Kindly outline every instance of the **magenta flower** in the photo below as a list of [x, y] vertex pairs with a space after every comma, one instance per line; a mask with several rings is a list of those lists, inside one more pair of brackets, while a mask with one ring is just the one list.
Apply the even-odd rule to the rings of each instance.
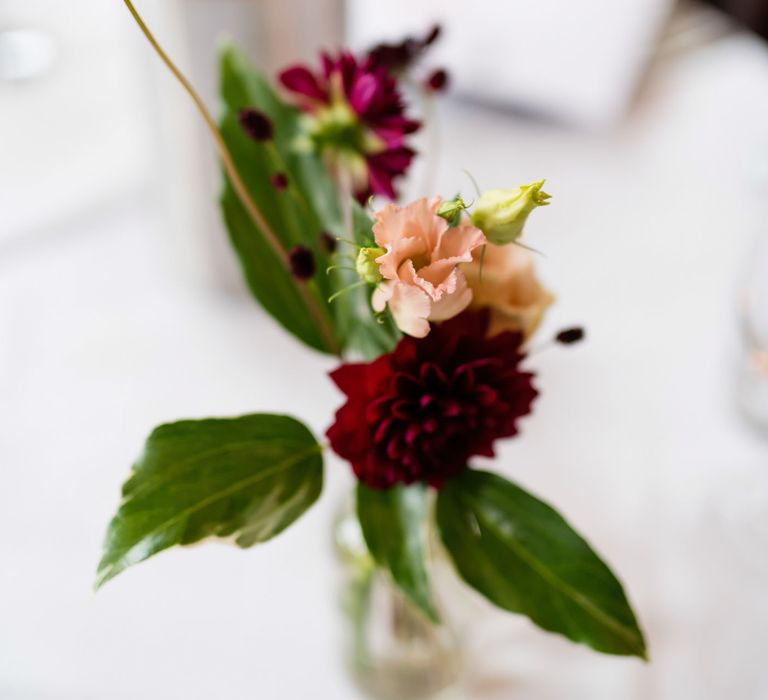
[[322, 70], [316, 73], [304, 66], [294, 66], [280, 72], [279, 79], [283, 86], [295, 95], [298, 106], [305, 112], [303, 137], [307, 145], [326, 157], [333, 169], [341, 169], [351, 177], [355, 196], [363, 203], [372, 193], [395, 199], [394, 180], [406, 172], [415, 153], [406, 143], [406, 136], [419, 128], [420, 123], [405, 116], [403, 102], [394, 77], [370, 55], [360, 60], [348, 52], [342, 52], [336, 57], [321, 53]]

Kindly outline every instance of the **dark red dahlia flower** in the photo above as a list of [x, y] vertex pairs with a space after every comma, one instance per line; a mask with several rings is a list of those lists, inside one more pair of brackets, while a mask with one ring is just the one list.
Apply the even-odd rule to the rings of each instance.
[[311, 147], [329, 159], [335, 167], [344, 169], [351, 176], [356, 196], [362, 203], [373, 193], [395, 199], [394, 179], [406, 171], [415, 153], [406, 143], [406, 136], [419, 128], [420, 124], [406, 117], [396, 79], [370, 56], [360, 60], [347, 51], [336, 57], [321, 53], [322, 70], [316, 73], [304, 66], [295, 66], [280, 72], [279, 79], [283, 86], [296, 95], [298, 105], [306, 112], [304, 134]]
[[448, 321], [434, 325], [429, 335], [421, 339], [404, 336], [393, 352], [366, 364], [345, 364], [330, 375], [347, 397], [327, 435], [335, 452], [350, 462], [357, 477], [370, 488], [386, 489], [398, 483], [426, 482], [438, 488], [447, 479], [466, 468], [472, 455], [493, 456], [493, 444], [496, 439], [516, 435], [518, 418], [529, 413], [537, 393], [532, 384], [533, 374], [520, 370], [522, 335], [508, 331], [487, 339], [489, 313], [483, 310], [464, 313]]

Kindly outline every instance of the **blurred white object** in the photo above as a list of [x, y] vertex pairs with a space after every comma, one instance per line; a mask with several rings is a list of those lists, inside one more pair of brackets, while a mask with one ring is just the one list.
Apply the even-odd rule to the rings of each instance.
[[768, 231], [763, 231], [756, 243], [749, 259], [744, 281], [745, 285], [742, 294], [741, 320], [743, 345], [738, 390], [738, 398], [745, 413], [753, 422], [764, 430], [768, 430]]
[[142, 71], [126, 40], [126, 12], [120, 1], [88, 0], [65, 4], [59, 0], [3, 0], [0, 4], [0, 188], [0, 243], [49, 226], [141, 187], [149, 179], [151, 146], [143, 84], [136, 79]]
[[17, 29], [0, 31], [0, 80], [14, 81], [29, 80], [42, 76], [50, 70], [53, 64], [56, 52], [51, 37], [43, 32], [32, 29]]
[[674, 4], [671, 0], [585, 0], [581, 2], [566, 0], [486, 0], [471, 7], [463, 0], [387, 0], [357, 0], [348, 4], [350, 36], [357, 47], [363, 48], [384, 38], [395, 40], [406, 33], [423, 32], [434, 22], [439, 22], [445, 31], [431, 58], [449, 69], [456, 91], [460, 94], [587, 127], [599, 127], [612, 124], [624, 114], [637, 87], [639, 79], [655, 47], [657, 38]]

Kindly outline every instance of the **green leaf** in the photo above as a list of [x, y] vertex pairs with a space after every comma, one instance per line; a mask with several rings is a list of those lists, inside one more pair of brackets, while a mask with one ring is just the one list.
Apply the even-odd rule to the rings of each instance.
[[[317, 273], [307, 285], [322, 312], [332, 325], [337, 339], [346, 351], [370, 360], [392, 348], [401, 336], [389, 318], [382, 324], [376, 319], [370, 304], [371, 288], [354, 289], [327, 303], [332, 294], [359, 281], [355, 271], [338, 269], [325, 273], [330, 264], [353, 264], [332, 256], [321, 243], [320, 234], [326, 232], [335, 237], [348, 238], [352, 235], [359, 243], [372, 241], [372, 221], [365, 211], [353, 200], [353, 232], [345, 231], [335, 186], [323, 161], [314, 154], [295, 148], [300, 131], [300, 112], [280, 100], [266, 79], [252, 68], [237, 49], [228, 44], [221, 51], [221, 91], [224, 108], [220, 124], [220, 130], [249, 193], [284, 246], [303, 245], [314, 252]], [[310, 346], [321, 351], [330, 351], [295, 287], [296, 283], [248, 215], [229, 182], [225, 181], [221, 204], [226, 225], [251, 292], [266, 310], [291, 333]], [[274, 140], [268, 143], [256, 143], [243, 132], [237, 118], [240, 109], [254, 107], [268, 115], [274, 125]], [[289, 186], [286, 192], [279, 192], [271, 185], [271, 176], [278, 172], [287, 173]], [[356, 255], [357, 249], [340, 242], [340, 252]]]
[[428, 618], [436, 622], [439, 618], [431, 599], [425, 564], [426, 555], [424, 538], [427, 507], [425, 486], [419, 484], [408, 486], [396, 486], [387, 490], [374, 490], [358, 483], [357, 494], [357, 511], [362, 530], [371, 555], [378, 564], [391, 572], [393, 579], [414, 604], [423, 611]]
[[143, 454], [134, 465], [132, 474], [123, 487], [123, 500], [107, 531], [103, 556], [97, 571], [97, 588], [126, 568], [174, 545], [187, 545], [209, 537], [232, 538], [238, 546], [247, 547], [274, 537], [291, 524], [316, 501], [322, 489], [323, 476], [322, 449], [308, 429], [290, 417], [255, 413], [238, 418], [185, 421], [158, 426], [148, 438]]
[[[226, 46], [220, 56], [221, 87], [224, 109], [220, 123], [220, 131], [249, 193], [277, 237], [287, 250], [297, 244], [309, 248], [315, 255], [317, 272], [308, 287], [323, 315], [335, 327], [333, 311], [327, 301], [333, 290], [332, 279], [324, 273], [330, 259], [319, 238], [324, 230], [333, 234], [342, 228], [336, 193], [325, 167], [317, 157], [309, 153], [299, 153], [292, 147], [299, 130], [299, 112], [280, 100], [264, 77], [252, 69], [242, 55], [234, 47]], [[237, 253], [251, 292], [268, 312], [290, 332], [308, 345], [320, 351], [331, 351], [296, 288], [297, 283], [244, 209], [230, 182], [226, 180], [221, 199], [221, 206], [231, 241]], [[257, 144], [245, 134], [238, 121], [239, 110], [248, 107], [257, 108], [268, 115], [274, 125], [274, 141]], [[270, 181], [275, 173], [286, 173], [289, 185], [286, 191], [278, 191]]]
[[539, 626], [605, 653], [646, 657], [646, 647], [642, 633], [620, 583], [589, 546], [555, 510], [512, 483], [494, 474], [469, 469], [445, 484], [437, 498], [437, 519], [442, 538], [460, 574], [468, 584], [502, 609], [526, 615]]

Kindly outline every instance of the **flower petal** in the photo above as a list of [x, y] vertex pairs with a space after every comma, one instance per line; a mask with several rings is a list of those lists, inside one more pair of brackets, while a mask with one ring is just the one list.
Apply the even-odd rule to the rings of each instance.
[[283, 70], [278, 76], [280, 83], [287, 89], [298, 94], [323, 102], [327, 101], [327, 93], [322, 89], [313, 73], [309, 69], [304, 66], [296, 66]]
[[440, 321], [452, 318], [462, 312], [470, 303], [472, 299], [472, 291], [467, 284], [466, 279], [461, 271], [455, 270], [453, 274], [455, 277], [455, 287], [452, 293], [445, 294], [437, 301], [433, 303], [431, 312], [429, 316], [429, 320], [434, 321]]
[[405, 333], [414, 337], [423, 338], [429, 333], [430, 328], [428, 320], [432, 307], [432, 301], [426, 293], [416, 287], [401, 283], [394, 283], [392, 296], [389, 302], [389, 307], [399, 329]]
[[359, 76], [354, 82], [348, 96], [349, 103], [352, 108], [358, 115], [363, 116], [371, 105], [379, 87], [379, 82], [374, 75], [367, 73]]

